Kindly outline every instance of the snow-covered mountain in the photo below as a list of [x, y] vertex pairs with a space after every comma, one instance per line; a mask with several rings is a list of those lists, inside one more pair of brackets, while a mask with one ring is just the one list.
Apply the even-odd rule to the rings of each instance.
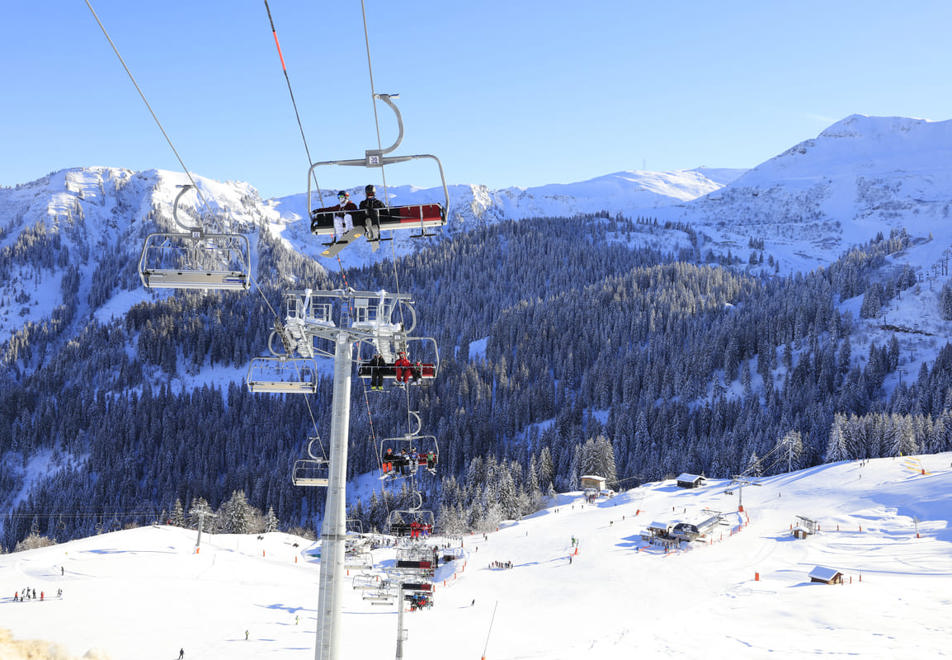
[[[475, 658], [569, 660], [639, 657], [790, 658], [827, 654], [875, 658], [940, 657], [948, 652], [947, 606], [952, 588], [952, 477], [948, 454], [837, 463], [757, 480], [760, 487], [743, 489], [744, 513], [737, 512], [738, 492], [719, 479], [693, 490], [677, 488], [672, 480], [647, 484], [588, 505], [579, 492], [560, 495], [544, 509], [489, 534], [434, 540], [465, 551], [465, 557], [439, 566], [433, 608], [405, 614], [406, 656], [418, 659]], [[186, 658], [300, 658], [314, 652], [319, 567], [306, 540], [286, 534], [244, 535], [205, 534], [197, 554], [195, 530], [156, 526], [120, 531], [0, 557], [0, 658], [84, 658], [107, 660], [167, 660], [184, 648]], [[341, 621], [343, 656], [358, 659], [391, 657], [395, 646], [396, 606], [373, 604], [346, 587]], [[709, 519], [713, 511], [724, 512], [722, 522], [701, 539], [668, 551], [645, 542], [639, 533], [652, 523]], [[810, 572], [818, 565], [843, 573], [843, 586], [811, 583]], [[394, 549], [384, 546], [372, 552], [375, 575], [394, 563]], [[790, 528], [801, 524], [800, 515], [819, 523], [819, 533], [795, 541]], [[28, 587], [45, 598], [13, 603], [13, 595]], [[9, 642], [3, 628], [20, 640], [40, 639], [46, 642]], [[511, 562], [512, 569], [492, 570], [491, 562]], [[351, 568], [347, 587], [359, 571]]]
[[948, 222], [952, 203], [952, 121], [935, 122], [908, 118], [852, 115], [824, 130], [818, 137], [801, 143], [749, 171], [722, 188], [664, 214], [703, 227], [725, 245], [746, 248], [749, 236], [765, 240], [767, 253], [773, 253], [785, 269], [802, 270], [829, 263], [853, 244], [863, 243], [880, 232], [887, 236], [891, 229], [905, 227], [912, 236], [935, 239], [923, 245], [909, 258], [914, 264], [927, 267], [937, 261], [944, 250], [952, 244], [952, 225]]
[[[952, 203], [952, 122], [852, 115], [750, 171], [704, 168], [667, 172], [627, 171], [576, 183], [494, 190], [478, 185], [454, 185], [449, 188], [451, 212], [446, 232], [452, 234], [499, 221], [537, 216], [568, 217], [601, 211], [679, 221], [699, 228], [707, 248], [746, 256], [751, 238], [759, 240], [785, 273], [829, 264], [850, 246], [902, 226], [918, 241], [901, 259], [920, 269], [935, 265], [952, 242], [952, 225], [947, 221]], [[183, 174], [156, 170], [140, 172], [98, 167], [58, 171], [38, 181], [0, 190], [0, 340], [4, 340], [25, 323], [46, 320], [64, 300], [63, 281], [68, 263], [78, 268], [78, 300], [91, 301], [78, 314], [94, 313], [104, 320], [153, 295], [142, 290], [131, 268], [115, 276], [116, 254], [135, 255], [149, 230], [171, 227], [171, 206], [179, 186], [187, 181]], [[233, 226], [252, 234], [264, 230], [298, 253], [317, 258], [323, 246], [310, 232], [305, 216], [306, 194], [264, 200], [248, 183], [196, 179], [213, 212], [228, 216]], [[345, 268], [416, 250], [420, 242], [398, 234], [388, 248], [375, 253], [362, 241], [340, 254]], [[424, 189], [405, 186], [388, 189], [392, 204], [443, 201], [442, 188]], [[183, 198], [183, 209], [194, 214], [199, 199], [193, 193]], [[311, 199], [313, 206], [333, 203], [326, 197]], [[351, 196], [361, 199], [359, 185]]]
[[[190, 182], [183, 173], [155, 170], [139, 172], [115, 168], [93, 167], [58, 171], [32, 182], [0, 190], [0, 275], [0, 341], [4, 341], [27, 322], [40, 323], [68, 298], [79, 302], [76, 314], [80, 319], [94, 313], [102, 322], [121, 315], [135, 303], [165, 294], [144, 291], [131, 267], [148, 232], [175, 230], [171, 208], [181, 186]], [[467, 231], [482, 224], [534, 216], [569, 216], [600, 211], [622, 212], [634, 206], [652, 208], [691, 199], [720, 188], [722, 182], [742, 172], [731, 170], [693, 170], [667, 173], [639, 172], [618, 173], [580, 183], [493, 191], [484, 186], [460, 185], [451, 186], [449, 233]], [[196, 183], [211, 214], [226, 217], [233, 229], [250, 234], [253, 242], [259, 230], [281, 238], [287, 247], [318, 260], [323, 244], [311, 234], [306, 219], [306, 193], [265, 201], [249, 183], [219, 182], [196, 176]], [[443, 200], [442, 190], [399, 187], [388, 190], [394, 204]], [[357, 265], [390, 256], [390, 249], [375, 254], [362, 241], [342, 254], [345, 266]], [[194, 192], [183, 196], [179, 209], [183, 217], [195, 217], [206, 208]], [[412, 251], [419, 243], [406, 236], [396, 236], [392, 246], [398, 255]], [[63, 290], [69, 265], [77, 269], [65, 282], [77, 290]], [[333, 203], [313, 198], [313, 207]], [[126, 267], [119, 263], [125, 256]]]

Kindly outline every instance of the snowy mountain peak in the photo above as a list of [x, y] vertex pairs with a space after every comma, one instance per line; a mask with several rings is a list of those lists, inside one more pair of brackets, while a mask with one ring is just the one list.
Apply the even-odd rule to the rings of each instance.
[[853, 114], [833, 124], [819, 134], [821, 138], [847, 138], [870, 139], [889, 137], [914, 131], [928, 125], [944, 124], [948, 122], [936, 122], [926, 119], [921, 119], [901, 117], [881, 117]]
[[743, 247], [752, 235], [766, 240], [768, 251], [780, 256], [783, 269], [805, 270], [831, 262], [852, 245], [868, 241], [878, 233], [904, 227], [915, 237], [934, 237], [918, 258], [921, 265], [931, 265], [952, 241], [948, 220], [952, 206], [952, 121], [936, 122], [911, 118], [852, 115], [828, 127], [814, 139], [804, 141], [761, 164], [713, 194], [699, 199], [677, 211], [677, 219], [710, 227], [716, 241], [729, 247]]

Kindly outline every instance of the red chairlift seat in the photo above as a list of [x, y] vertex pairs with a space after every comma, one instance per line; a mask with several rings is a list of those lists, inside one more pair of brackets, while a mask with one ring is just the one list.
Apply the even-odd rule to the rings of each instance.
[[[436, 365], [432, 363], [420, 363], [420, 380], [431, 380], [435, 378], [436, 374]], [[397, 366], [390, 364], [378, 368], [383, 378], [389, 380], [395, 380]], [[368, 364], [361, 364], [358, 369], [358, 374], [360, 378], [370, 379], [374, 368]], [[408, 382], [413, 383], [415, 378], [411, 375]], [[410, 365], [411, 372], [415, 368], [415, 364]]]
[[[378, 209], [380, 231], [388, 231], [418, 228], [422, 230], [431, 227], [442, 227], [446, 221], [446, 209], [440, 204], [433, 203], [429, 204], [399, 206]], [[343, 213], [336, 207], [325, 207], [312, 210], [310, 214], [311, 222], [311, 232], [316, 235], [333, 236], [335, 232], [334, 221], [334, 216]], [[363, 226], [366, 219], [366, 209], [356, 211], [349, 211], [354, 226]]]

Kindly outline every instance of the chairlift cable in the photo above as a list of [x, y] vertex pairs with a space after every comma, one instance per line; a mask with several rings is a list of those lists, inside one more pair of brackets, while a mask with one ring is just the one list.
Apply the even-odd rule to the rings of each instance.
[[[362, 19], [365, 41], [365, 48], [367, 59], [370, 94], [374, 118], [378, 150], [382, 150], [382, 144], [375, 86], [373, 72], [373, 67], [370, 43], [365, 0], [361, 0]], [[390, 200], [386, 178], [385, 167], [382, 162], [380, 167], [383, 186], [384, 202], [389, 209]], [[395, 252], [392, 244], [392, 263], [395, 280], [396, 293], [401, 294]], [[409, 431], [411, 422], [410, 411], [409, 387], [405, 387], [405, 395], [407, 415], [407, 425]], [[368, 400], [368, 417], [370, 421], [372, 439], [374, 438], [372, 418]], [[401, 323], [405, 325], [404, 307], [400, 304]], [[382, 463], [382, 455], [378, 451], [378, 457]], [[364, 384], [364, 391], [366, 400], [366, 384]], [[338, 254], [338, 262], [342, 263]], [[341, 269], [343, 275], [343, 267], [341, 263]], [[373, 444], [376, 448], [376, 440]]]
[[[382, 151], [382, 143], [379, 122], [379, 115], [377, 109], [377, 102], [373, 73], [372, 60], [366, 11], [365, 0], [361, 0], [362, 16], [365, 40], [365, 48], [367, 57], [369, 81], [374, 118], [378, 149]], [[382, 162], [380, 167], [383, 186], [384, 202], [389, 209], [390, 201], [386, 179], [385, 167]], [[392, 243], [392, 257], [394, 272], [396, 289], [396, 293], [400, 293], [399, 279], [396, 267], [395, 249]], [[402, 305], [401, 308], [401, 323], [405, 320]]]
[[121, 55], [116, 45], [108, 33], [102, 22], [92, 6], [89, 0], [84, 0], [86, 4], [130, 79], [166, 140], [196, 192], [207, 212], [211, 215], [211, 210], [208, 203], [172, 142], [170, 138], [153, 110], [146, 97]]
[[309, 397], [305, 396], [304, 398], [309, 415], [311, 419], [315, 434], [318, 440], [322, 455], [326, 459], [328, 458], [322, 441], [319, 432], [317, 423], [312, 410], [311, 405], [309, 401]]
[[266, 305], [271, 312], [274, 318], [276, 319], [280, 318], [274, 308], [270, 303], [263, 291], [260, 285], [256, 280], [253, 273], [249, 273], [249, 278], [254, 286], [259, 292]]
[[[371, 52], [369, 40], [369, 33], [366, 15], [365, 0], [361, 0], [362, 16], [365, 40], [365, 45], [367, 58], [371, 99], [374, 116], [377, 139], [378, 150], [382, 150], [382, 145], [379, 124], [379, 119], [376, 102], [376, 95], [373, 74]], [[382, 162], [380, 167], [383, 184], [385, 203], [389, 209], [389, 198], [384, 165]]]
[[[268, 0], [264, 0], [265, 5], [277, 50], [287, 85], [304, 146], [308, 160], [309, 167], [313, 162], [309, 150], [302, 123], [296, 103], [286, 66], [281, 49], [268, 2]], [[318, 194], [322, 198], [320, 187], [315, 174], [314, 181]]]

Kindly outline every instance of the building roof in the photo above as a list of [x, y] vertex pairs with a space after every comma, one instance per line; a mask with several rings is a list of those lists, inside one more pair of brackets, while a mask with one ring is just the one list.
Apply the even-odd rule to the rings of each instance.
[[602, 476], [594, 475], [583, 475], [579, 477], [581, 478], [579, 479], [586, 479], [604, 481], [606, 478]]
[[705, 479], [703, 476], [686, 473], [681, 473], [676, 479], [676, 481], [681, 482], [695, 482], [700, 479]]
[[810, 571], [809, 576], [811, 579], [815, 578], [820, 580], [829, 581], [835, 578], [841, 572], [835, 569], [820, 566], [816, 566]]

